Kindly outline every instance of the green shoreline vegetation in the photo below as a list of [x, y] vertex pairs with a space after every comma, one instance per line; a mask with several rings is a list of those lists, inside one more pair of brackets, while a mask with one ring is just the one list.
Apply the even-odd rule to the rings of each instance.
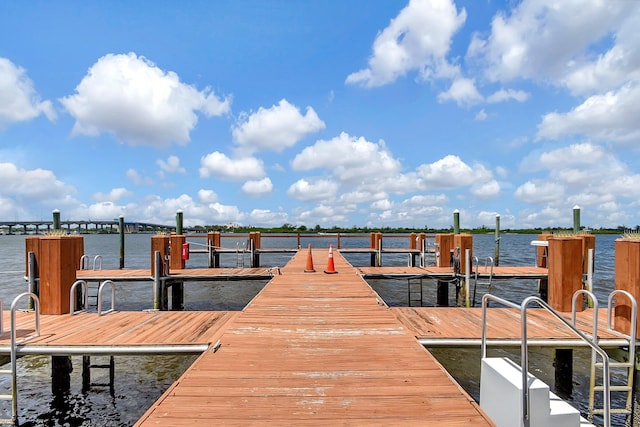
[[[313, 227], [299, 226], [286, 223], [277, 227], [263, 227], [236, 225], [215, 225], [184, 227], [185, 233], [205, 233], [213, 231], [218, 231], [224, 233], [240, 233], [259, 232], [267, 234], [333, 234], [337, 233], [352, 234], [368, 234], [372, 232], [381, 232], [385, 234], [399, 234], [422, 233], [430, 234], [453, 233], [453, 226], [446, 228], [431, 228], [427, 226], [423, 228], [411, 227], [361, 227], [357, 226], [347, 227], [334, 226], [330, 227], [322, 227], [318, 225]], [[544, 228], [538, 227], [517, 229], [513, 228], [500, 228], [500, 234], [573, 234], [573, 227]], [[592, 229], [581, 226], [581, 233], [594, 234], [623, 234], [631, 232], [640, 233], [640, 226], [631, 227], [619, 226], [615, 228], [606, 228]], [[63, 227], [63, 231], [79, 234], [118, 234], [117, 229], [102, 229], [78, 227]], [[484, 226], [474, 228], [460, 228], [460, 233], [479, 234], [495, 234], [495, 228]], [[167, 225], [165, 230], [150, 227], [137, 229], [136, 233], [156, 233], [160, 231], [168, 231], [176, 226]], [[36, 231], [35, 227], [13, 227], [12, 234], [32, 234]], [[0, 234], [6, 234], [7, 228], [0, 228]], [[43, 235], [43, 228], [38, 231]]]

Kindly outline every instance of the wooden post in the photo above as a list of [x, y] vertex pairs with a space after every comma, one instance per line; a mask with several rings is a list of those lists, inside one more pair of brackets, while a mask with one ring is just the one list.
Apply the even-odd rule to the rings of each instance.
[[[161, 263], [164, 264], [165, 258], [169, 255], [170, 251], [170, 240], [169, 236], [163, 235], [156, 235], [151, 237], [151, 275], [155, 275], [156, 269], [155, 265], [156, 263], [156, 259], [155, 252], [159, 252], [160, 256]], [[160, 270], [159, 268], [160, 275], [164, 275], [170, 273], [164, 269], [164, 265], [160, 265]]]
[[[39, 272], [38, 264], [40, 243], [40, 237], [27, 237], [25, 240], [25, 251], [26, 259], [25, 266], [26, 270], [25, 275], [28, 281], [28, 291], [38, 296], [40, 295], [38, 286]], [[35, 305], [33, 298], [29, 298], [28, 305], [28, 309], [30, 310], [34, 309]]]
[[453, 230], [454, 234], [459, 234], [460, 232], [460, 214], [458, 209], [455, 209], [453, 213]]
[[[554, 237], [549, 239], [548, 284], [548, 303], [554, 309], [560, 312], [571, 312], [573, 294], [582, 288], [583, 269], [582, 264], [582, 239], [575, 237]], [[582, 311], [582, 297], [578, 297], [578, 309]]]
[[179, 209], [176, 213], [176, 234], [178, 235], [182, 235], [183, 233], [183, 212]]
[[473, 235], [465, 233], [461, 234], [454, 235], [454, 248], [459, 248], [460, 266], [460, 273], [463, 274], [466, 270], [466, 265], [467, 261], [465, 255], [467, 248], [470, 252], [469, 258], [472, 259], [473, 255], [472, 248], [473, 250]]
[[588, 267], [589, 249], [593, 250], [595, 255], [595, 244], [596, 242], [595, 235], [586, 234], [582, 234], [578, 236], [582, 239], [582, 246], [583, 268], [583, 274], [588, 274]]
[[[560, 312], [571, 312], [573, 294], [582, 288], [583, 269], [582, 264], [582, 253], [583, 240], [578, 237], [553, 237], [548, 239], [548, 303], [554, 309]], [[573, 349], [560, 349], [555, 350], [555, 378], [556, 392], [562, 397], [571, 396], [573, 384]], [[581, 311], [583, 307], [583, 296], [580, 296], [577, 303], [577, 310]]]
[[380, 232], [371, 232], [370, 235], [370, 249], [372, 250], [371, 255], [371, 266], [377, 267], [381, 266], [381, 260], [377, 252], [381, 249], [383, 234]]
[[[537, 267], [546, 268], [548, 267], [548, 246], [537, 246], [535, 250], [536, 250], [536, 257], [535, 264]], [[538, 290], [540, 294], [540, 298], [547, 302], [548, 300], [548, 278], [538, 279]], [[554, 236], [550, 233], [544, 233], [537, 236], [537, 240], [543, 241], [547, 241]]]
[[[547, 268], [548, 266], [548, 251], [549, 253], [548, 247], [538, 246], [536, 249], [536, 267]], [[553, 238], [553, 234], [549, 233], [545, 233], [537, 235], [537, 240], [543, 241], [547, 241], [552, 238]]]
[[120, 269], [123, 269], [125, 266], [125, 243], [124, 216], [121, 215], [119, 218], [119, 240], [120, 244], [119, 263]]
[[154, 310], [160, 310], [167, 309], [163, 305], [163, 284], [162, 277], [163, 257], [160, 251], [156, 250], [152, 252], [152, 275], [154, 279], [153, 298], [153, 302]]
[[39, 259], [38, 263], [40, 278], [40, 314], [64, 314], [70, 312], [69, 298], [71, 286], [76, 280], [76, 271], [79, 267], [80, 259], [84, 250], [83, 237], [64, 235], [60, 236], [45, 236], [40, 238]]
[[494, 266], [499, 266], [500, 246], [500, 215], [496, 213], [495, 232], [495, 240], [494, 261]]
[[[615, 241], [615, 289], [624, 290], [628, 292], [635, 298], [637, 302], [640, 301], [640, 241], [621, 238]], [[626, 334], [630, 334], [631, 318], [631, 304], [624, 295], [616, 295], [615, 306], [614, 329]], [[636, 335], [639, 337], [640, 325], [636, 325]]]
[[261, 249], [261, 232], [249, 232], [249, 238], [251, 249], [251, 254], [250, 267], [255, 268], [260, 267], [260, 254], [259, 250]]
[[186, 262], [182, 256], [182, 250], [183, 246], [186, 242], [186, 236], [182, 235], [172, 234], [170, 236], [170, 269], [184, 269]]
[[437, 267], [450, 267], [452, 262], [451, 257], [451, 252], [454, 246], [454, 234], [437, 234], [435, 240], [436, 238], [436, 247], [439, 252], [439, 256], [437, 258]]
[[[185, 268], [186, 261], [182, 255], [183, 246], [186, 242], [186, 235], [170, 234], [170, 269], [176, 270]], [[171, 310], [184, 310], [184, 285], [182, 281], [172, 281], [170, 285], [171, 293]]]
[[207, 236], [208, 245], [209, 249], [209, 262], [208, 264], [209, 268], [220, 268], [220, 255], [219, 250], [221, 246], [221, 232], [209, 232]]

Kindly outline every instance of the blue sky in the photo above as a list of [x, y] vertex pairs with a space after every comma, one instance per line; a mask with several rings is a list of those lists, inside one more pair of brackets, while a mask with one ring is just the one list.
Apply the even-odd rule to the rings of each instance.
[[53, 209], [60, 209], [63, 219], [112, 219], [124, 214], [126, 220], [174, 224], [176, 211], [183, 210], [186, 225], [239, 224], [260, 226], [299, 225], [450, 227], [454, 209], [461, 211], [461, 227], [493, 226], [498, 213], [503, 228], [571, 226], [573, 206], [581, 207], [581, 223], [592, 228], [640, 225], [640, 31], [640, 2], [621, 0], [507, 1], [467, 0], [233, 1], [139, 1], [89, 2], [9, 1], [0, 3], [0, 220], [50, 219]]

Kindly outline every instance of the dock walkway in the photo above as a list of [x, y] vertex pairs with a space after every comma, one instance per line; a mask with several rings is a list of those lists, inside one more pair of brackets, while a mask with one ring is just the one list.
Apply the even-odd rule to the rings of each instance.
[[[297, 252], [280, 273], [266, 269], [188, 269], [170, 274], [193, 280], [210, 280], [214, 276], [229, 279], [263, 275], [272, 279], [242, 312], [198, 312], [182, 311], [89, 313], [41, 316], [41, 336], [19, 345], [18, 354], [48, 354], [52, 355], [99, 354], [201, 353], [200, 357], [139, 420], [139, 426], [211, 424], [234, 425], [409, 425], [486, 426], [493, 425], [478, 406], [424, 347], [439, 345], [479, 345], [481, 310], [476, 308], [389, 308], [363, 279], [363, 269], [351, 266], [338, 251], [333, 252], [337, 274], [311, 273], [305, 273], [307, 250]], [[519, 315], [509, 309], [491, 308], [488, 334], [491, 345], [518, 345]], [[533, 312], [531, 334], [539, 345], [580, 345]], [[119, 271], [81, 270], [87, 280], [152, 280], [148, 270]], [[17, 312], [17, 336], [21, 340], [33, 333], [34, 313]], [[588, 333], [593, 310], [579, 314], [579, 324]], [[0, 354], [9, 354], [9, 335], [6, 331], [0, 338]], [[614, 337], [601, 333], [601, 343], [619, 346]], [[397, 267], [393, 274], [413, 274], [414, 267]], [[314, 249], [312, 258], [325, 261], [327, 251]], [[4, 312], [4, 324], [9, 325], [9, 312]]]
[[[352, 267], [336, 252], [334, 259], [338, 274], [304, 273], [306, 252], [300, 251], [232, 322], [221, 337], [219, 350], [205, 352], [141, 419], [137, 425], [192, 425], [198, 423], [228, 425], [421, 425], [446, 425], [450, 426], [493, 425], [477, 405], [399, 322]], [[314, 252], [316, 260], [327, 256], [324, 252]]]

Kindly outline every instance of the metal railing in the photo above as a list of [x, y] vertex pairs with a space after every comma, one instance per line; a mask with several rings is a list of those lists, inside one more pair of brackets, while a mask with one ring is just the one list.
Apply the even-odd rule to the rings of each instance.
[[[18, 345], [29, 339], [39, 337], [40, 335], [40, 301], [37, 295], [28, 291], [17, 296], [13, 301], [11, 305], [11, 378], [11, 384], [12, 394], [11, 398], [12, 402], [12, 418], [14, 425], [18, 425], [18, 414], [17, 391], [17, 351]], [[17, 338], [16, 321], [16, 314], [18, 303], [23, 297], [29, 297], [33, 302], [35, 309], [35, 333], [18, 342]]]
[[[490, 294], [484, 294], [482, 301], [482, 340], [481, 355], [483, 359], [486, 358], [486, 341], [487, 315], [488, 301], [491, 300], [508, 307], [520, 310], [521, 318], [521, 333], [522, 337], [521, 350], [522, 394], [522, 419], [525, 427], [529, 427], [531, 418], [530, 407], [530, 396], [528, 378], [528, 356], [527, 333], [527, 308], [531, 303], [535, 303], [548, 312], [565, 326], [573, 332], [599, 355], [600, 355], [603, 361], [603, 385], [604, 389], [603, 404], [604, 408], [603, 415], [604, 427], [610, 427], [611, 423], [610, 410], [610, 394], [609, 387], [610, 381], [609, 374], [610, 370], [609, 365], [609, 356], [596, 342], [579, 330], [540, 298], [535, 296], [531, 296], [527, 298], [519, 305]], [[593, 337], [598, 337], [596, 333]]]
[[[70, 290], [70, 314], [75, 316], [75, 314], [83, 311], [87, 311], [88, 307], [88, 285], [86, 281], [82, 280], [78, 280], [74, 282]], [[83, 308], [79, 310], [76, 310], [76, 302], [78, 301], [77, 290], [78, 287], [81, 287], [83, 304]]]
[[[100, 284], [98, 292], [98, 296], [97, 309], [98, 315], [100, 315], [115, 311], [115, 283], [111, 280], [106, 280]], [[108, 284], [111, 288], [111, 308], [103, 312], [102, 309], [102, 298], [104, 289]]]

